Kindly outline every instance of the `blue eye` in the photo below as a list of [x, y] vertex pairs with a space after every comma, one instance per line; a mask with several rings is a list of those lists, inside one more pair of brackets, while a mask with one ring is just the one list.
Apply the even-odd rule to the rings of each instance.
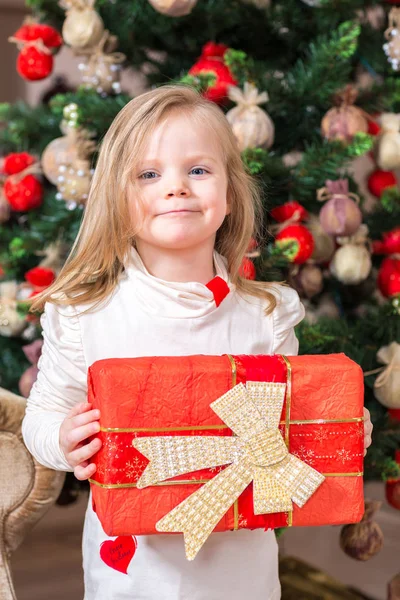
[[[150, 175], [156, 175], [156, 173], [151, 171], [143, 173], [138, 177], [141, 179], [152, 179], [155, 178]], [[148, 176], [150, 177], [147, 177]]]
[[207, 172], [204, 168], [196, 167], [198, 168], [193, 168], [191, 171], [191, 172], [196, 171], [203, 171], [203, 173], [195, 173], [197, 175], [202, 175], [204, 173], [208, 173]]

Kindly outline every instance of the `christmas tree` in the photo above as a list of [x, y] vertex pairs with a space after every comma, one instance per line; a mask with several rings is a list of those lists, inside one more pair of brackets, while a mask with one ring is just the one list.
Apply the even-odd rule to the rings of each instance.
[[400, 10], [393, 1], [341, 0], [233, 0], [224, 3], [206, 0], [97, 0], [95, 4], [89, 0], [26, 0], [34, 16], [9, 36], [18, 47], [17, 72], [29, 81], [48, 77], [62, 43], [80, 58], [81, 86], [75, 90], [54, 95], [47, 104], [31, 107], [23, 103], [0, 105], [1, 128], [0, 263], [0, 386], [27, 396], [36, 375], [41, 343], [39, 315], [30, 313], [27, 299], [49, 285], [60, 270], [79, 229], [100, 140], [119, 110], [131, 99], [120, 86], [121, 70], [130, 66], [146, 77], [148, 88], [176, 81], [194, 86], [225, 112], [237, 139], [246, 168], [264, 188], [265, 237], [251, 244], [242, 266], [242, 276], [267, 281], [287, 281], [300, 292], [308, 314], [297, 330], [302, 354], [344, 353], [361, 366], [365, 381], [365, 401], [374, 422], [374, 442], [365, 459], [365, 478], [385, 480], [388, 500], [399, 509], [400, 462], [400, 408], [400, 194], [397, 180], [400, 164], [400, 84], [398, 59]]

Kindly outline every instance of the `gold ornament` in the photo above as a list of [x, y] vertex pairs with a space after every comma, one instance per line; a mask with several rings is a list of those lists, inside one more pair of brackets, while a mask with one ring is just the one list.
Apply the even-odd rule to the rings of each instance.
[[345, 237], [338, 237], [337, 241], [342, 247], [337, 250], [330, 264], [330, 271], [341, 282], [348, 285], [356, 285], [367, 278], [372, 268], [371, 255], [370, 248], [370, 243], [368, 240], [368, 225], [362, 224], [353, 236]]
[[400, 167], [400, 114], [389, 113], [385, 113], [380, 116], [381, 131], [376, 142], [374, 149], [375, 158], [380, 168], [387, 171], [399, 169]]
[[156, 529], [161, 532], [184, 532], [186, 556], [192, 561], [219, 521], [247, 486], [253, 481], [254, 513], [259, 514], [292, 511], [292, 500], [301, 508], [326, 478], [320, 473], [290, 453], [278, 428], [285, 396], [286, 384], [269, 382], [247, 382], [246, 386], [240, 383], [209, 405], [235, 435], [231, 437], [205, 436], [169, 436], [142, 438], [135, 438], [131, 444], [151, 461], [137, 483], [139, 489], [179, 475], [205, 468], [227, 465], [227, 467], [157, 522]]
[[86, 203], [88, 196], [92, 179], [93, 171], [90, 167], [90, 161], [87, 159], [78, 159], [68, 165], [61, 165], [59, 168], [59, 173], [57, 181], [57, 187], [58, 191], [55, 197], [59, 200], [65, 200], [68, 209], [73, 210], [78, 206], [82, 206]]
[[274, 141], [274, 125], [268, 114], [257, 105], [268, 102], [268, 95], [265, 91], [260, 94], [257, 88], [249, 82], [245, 82], [243, 91], [239, 88], [235, 86], [229, 86], [228, 91], [228, 97], [239, 105], [228, 111], [226, 117], [231, 126], [238, 143], [240, 151], [255, 147], [270, 148]]
[[357, 97], [358, 92], [352, 85], [348, 85], [346, 88], [335, 95], [334, 101], [337, 106], [329, 110], [323, 118], [321, 124], [321, 132], [324, 138], [331, 140], [339, 140], [347, 142], [351, 141], [356, 132], [368, 132], [368, 122], [366, 113], [361, 109], [353, 105]]
[[388, 365], [376, 379], [374, 383], [374, 395], [383, 406], [393, 409], [400, 409], [400, 344], [396, 342], [392, 342], [391, 344], [380, 348], [377, 354], [377, 358], [378, 362]]
[[94, 0], [60, 0], [59, 6], [66, 11], [66, 18], [63, 25], [62, 34], [64, 41], [74, 49], [78, 51], [93, 46], [98, 43], [102, 36], [104, 31], [104, 24], [101, 18], [94, 8]]
[[172, 17], [176, 17], [185, 16], [191, 13], [192, 10], [196, 4], [198, 0], [149, 0], [149, 2], [157, 11], [161, 13]]
[[124, 54], [114, 51], [118, 43], [117, 36], [111, 36], [107, 30], [106, 30], [96, 47], [81, 53], [87, 56], [86, 60], [80, 63], [78, 67], [82, 74], [82, 81], [86, 89], [95, 89], [98, 93], [102, 94], [121, 93], [120, 79], [122, 64], [126, 58]]
[[54, 185], [57, 185], [57, 180], [59, 173], [59, 169], [60, 165], [73, 162], [77, 157], [77, 150], [71, 137], [67, 135], [53, 140], [46, 147], [41, 157], [41, 163], [44, 174], [49, 181]]
[[24, 317], [20, 316], [17, 310], [17, 299], [19, 292], [19, 285], [14, 281], [8, 281], [6, 282], [0, 283], [0, 335], [7, 337], [16, 337], [20, 335], [27, 326], [28, 324]]
[[389, 19], [388, 28], [384, 31], [384, 36], [388, 42], [383, 45], [383, 49], [388, 58], [388, 62], [390, 63], [393, 70], [398, 71], [399, 69], [400, 47], [400, 37], [399, 33], [400, 21], [400, 7], [393, 7], [390, 11], [388, 18]]

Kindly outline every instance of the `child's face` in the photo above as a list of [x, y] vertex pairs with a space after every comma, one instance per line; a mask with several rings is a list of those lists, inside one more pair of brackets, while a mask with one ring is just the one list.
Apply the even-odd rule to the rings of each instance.
[[[150, 136], [137, 172], [136, 179], [141, 194], [144, 207], [144, 225], [136, 237], [137, 247], [140, 253], [150, 246], [154, 249], [167, 250], [186, 250], [209, 245], [210, 249], [214, 248], [216, 232], [229, 212], [227, 200], [227, 176], [216, 135], [211, 126], [202, 126], [186, 115], [173, 115], [159, 125]], [[133, 218], [135, 218], [135, 199], [130, 198]]]

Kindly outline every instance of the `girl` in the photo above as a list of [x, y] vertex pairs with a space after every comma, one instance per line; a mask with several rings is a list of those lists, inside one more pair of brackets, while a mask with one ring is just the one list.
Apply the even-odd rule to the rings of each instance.
[[[96, 469], [90, 459], [102, 444], [97, 438], [87, 444], [87, 438], [99, 431], [99, 413], [85, 403], [87, 367], [97, 360], [112, 357], [209, 354], [297, 354], [298, 344], [293, 328], [305, 315], [297, 293], [289, 287], [242, 280], [238, 274], [241, 261], [260, 221], [261, 206], [258, 188], [245, 171], [233, 133], [222, 111], [189, 87], [168, 85], [140, 95], [125, 106], [117, 116], [104, 139], [80, 231], [70, 256], [55, 283], [32, 302], [31, 311], [46, 306], [41, 319], [44, 340], [38, 378], [30, 394], [22, 429], [26, 445], [39, 462], [50, 468], [74, 472], [78, 480], [89, 479]], [[89, 500], [83, 534], [83, 562], [86, 600], [244, 600], [277, 600], [280, 596], [277, 543], [273, 531], [249, 530], [213, 534], [194, 562], [187, 562], [181, 536], [169, 535], [139, 536], [136, 550], [126, 575], [109, 567], [100, 558], [100, 546], [107, 538]]]

